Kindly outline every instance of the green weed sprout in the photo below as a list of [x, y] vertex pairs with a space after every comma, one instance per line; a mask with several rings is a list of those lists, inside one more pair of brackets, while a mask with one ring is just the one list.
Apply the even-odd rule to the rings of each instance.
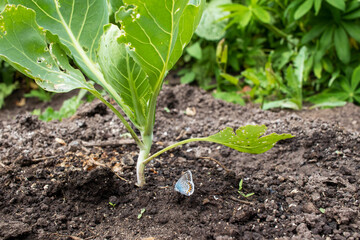
[[[188, 139], [174, 144], [154, 154], [149, 156], [153, 140], [153, 133], [157, 98], [161, 89], [165, 77], [180, 57], [190, 40], [201, 18], [205, 0], [125, 0], [121, 1], [103, 0], [58, 0], [54, 1], [44, 0], [31, 1], [25, 0], [8, 0], [8, 4], [0, 16], [0, 57], [28, 77], [33, 78], [40, 87], [51, 92], [66, 92], [76, 89], [85, 89], [106, 104], [117, 116], [135, 141], [139, 149], [137, 164], [137, 185], [141, 187], [145, 184], [144, 172], [146, 164], [163, 152], [180, 145], [196, 141], [201, 141], [219, 143], [242, 152], [253, 153], [261, 153], [271, 149], [278, 140], [294, 137], [289, 134], [271, 134], [260, 138], [265, 132], [266, 126], [249, 126], [241, 127], [234, 132], [232, 128], [227, 128], [209, 137]], [[94, 86], [94, 82], [100, 85], [120, 107], [130, 122], [117, 109], [104, 98]], [[139, 132], [139, 137], [131, 126], [130, 121]], [[108, 20], [113, 19], [113, 24]]]
[[109, 205], [114, 208], [115, 208], [116, 204], [111, 202], [109, 202]]
[[139, 219], [141, 219], [146, 210], [145, 208], [142, 208], [140, 212], [137, 217]]
[[241, 179], [239, 183], [238, 193], [242, 196], [246, 198], [250, 197], [251, 196], [255, 194], [253, 193], [246, 194], [242, 191], [243, 187], [243, 179]]

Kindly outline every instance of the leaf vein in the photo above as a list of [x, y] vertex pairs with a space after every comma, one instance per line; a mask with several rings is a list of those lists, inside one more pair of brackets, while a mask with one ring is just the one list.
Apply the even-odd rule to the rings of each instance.
[[59, 20], [50, 15], [42, 8], [33, 0], [31, 0], [42, 12], [50, 18], [55, 21], [60, 22]]
[[75, 6], [75, 0], [73, 0], [71, 12], [69, 19], [69, 24], [68, 24], [71, 29], [71, 26], [73, 15], [74, 10]]
[[148, 9], [145, 3], [141, 3], [145, 6], [144, 7], [148, 14], [153, 20], [156, 25], [165, 33], [169, 35], [172, 34], [166, 30], [158, 23], [156, 19], [151, 13]]
[[149, 42], [148, 44], [150, 44], [154, 49], [156, 51], [160, 58], [163, 63], [164, 65], [165, 63], [165, 61], [161, 55], [159, 51], [156, 47], [152, 42], [150, 37], [147, 33], [145, 29], [137, 22], [135, 23], [140, 27], [147, 38]]
[[84, 27], [87, 17], [88, 12], [90, 7], [89, 4], [89, 0], [87, 0], [86, 6], [87, 5], [85, 14], [80, 30], [76, 39], [79, 41], [80, 37]]
[[[94, 49], [95, 42], [95, 38], [96, 40], [98, 36], [102, 27], [100, 23], [98, 26], [98, 27], [96, 35], [94, 38], [94, 40], [92, 42], [90, 49], [90, 59], [92, 59], [93, 47]], [[103, 11], [102, 19], [104, 17], [105, 13], [105, 11]]]

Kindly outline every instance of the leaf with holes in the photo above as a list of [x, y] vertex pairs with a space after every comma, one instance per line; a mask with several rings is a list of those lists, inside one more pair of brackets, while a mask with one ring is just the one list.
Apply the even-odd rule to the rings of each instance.
[[92, 85], [86, 82], [84, 77], [79, 70], [74, 69], [69, 63], [65, 53], [61, 48], [60, 44], [57, 42], [57, 38], [37, 25], [35, 18], [35, 12], [22, 6], [8, 5], [3, 12], [0, 22], [0, 57], [8, 62], [19, 71], [36, 80], [39, 85], [46, 90], [57, 92], [65, 92], [76, 88], [93, 89]]
[[107, 0], [36, 0], [9, 0], [9, 4], [19, 4], [32, 9], [36, 12], [36, 20], [39, 25], [45, 29], [58, 36], [62, 44], [66, 46], [70, 52], [69, 53], [74, 59], [77, 64], [90, 79], [99, 83], [102, 84], [98, 79], [98, 75], [92, 65], [89, 61], [96, 61], [96, 54], [95, 52], [98, 46], [100, 38], [103, 32], [103, 26], [108, 23], [109, 19]]
[[267, 129], [265, 125], [249, 125], [238, 128], [235, 133], [232, 128], [228, 127], [218, 133], [203, 139], [205, 141], [207, 141], [221, 144], [241, 152], [256, 154], [263, 153], [267, 151], [273, 147], [278, 141], [294, 137], [290, 134], [280, 134], [273, 133], [269, 135], [260, 137], [265, 133]]

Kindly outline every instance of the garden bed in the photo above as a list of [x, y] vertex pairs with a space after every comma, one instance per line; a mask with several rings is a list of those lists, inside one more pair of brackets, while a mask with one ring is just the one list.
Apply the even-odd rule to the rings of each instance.
[[[220, 145], [204, 143], [192, 143], [163, 154], [146, 167], [147, 185], [141, 189], [135, 186], [135, 164], [137, 148], [126, 136], [126, 131], [116, 116], [98, 101], [83, 105], [75, 116], [62, 122], [41, 122], [29, 114], [22, 114], [8, 120], [9, 111], [1, 112], [0, 133], [0, 239], [217, 239], [360, 239], [359, 205], [360, 183], [360, 109], [350, 103], [342, 108], [298, 112], [280, 111], [276, 112], [264, 111], [252, 106], [244, 107], [213, 99], [211, 95], [197, 88], [184, 85], [165, 86], [159, 97], [152, 153], [174, 142], [189, 137], [208, 136], [227, 126], [235, 128], [248, 124], [264, 124], [269, 127], [268, 132], [291, 133], [297, 137], [281, 141], [270, 151], [259, 155], [244, 154]], [[174, 191], [175, 181], [187, 170], [192, 171], [196, 191], [189, 198]], [[243, 178], [243, 194], [254, 193], [252, 197], [244, 198], [238, 192], [238, 183]], [[221, 162], [224, 166], [218, 165], [216, 161]]]

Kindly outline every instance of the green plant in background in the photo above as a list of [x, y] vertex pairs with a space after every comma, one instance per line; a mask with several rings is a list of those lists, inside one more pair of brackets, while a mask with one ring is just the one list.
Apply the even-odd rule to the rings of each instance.
[[231, 0], [213, 0], [206, 4], [201, 20], [198, 27], [195, 32], [197, 36], [198, 36], [209, 41], [217, 41], [224, 37], [226, 33], [227, 20], [223, 19], [228, 13], [227, 11], [223, 11], [221, 8], [222, 5], [231, 3]]
[[[5, 98], [10, 95], [14, 90], [18, 88], [18, 83], [13, 81], [15, 70], [7, 62], [0, 60], [0, 109], [4, 106], [5, 102]], [[8, 2], [3, 0], [1, 1], [0, 2], [0, 12], [2, 12], [5, 7], [7, 3]]]
[[204, 41], [200, 40], [195, 42], [190, 46], [186, 49], [185, 55], [182, 60], [183, 60], [182, 66], [189, 65], [189, 67], [183, 68], [177, 73], [181, 78], [180, 80], [182, 84], [188, 84], [196, 81], [196, 83], [204, 89], [208, 90], [216, 87], [216, 81], [214, 81], [214, 77], [218, 72], [216, 63], [215, 58], [215, 50], [213, 46], [216, 43], [211, 43], [204, 47], [200, 47]]
[[307, 53], [306, 47], [303, 47], [298, 54], [294, 60], [293, 65], [289, 65], [285, 73], [285, 80], [278, 81], [281, 91], [285, 92], [287, 98], [283, 99], [274, 101], [264, 101], [262, 108], [265, 109], [275, 108], [279, 107], [284, 108], [289, 108], [293, 109], [298, 110], [302, 109], [303, 95], [302, 96], [303, 89], [303, 85], [305, 68], [305, 64]]
[[[245, 87], [239, 79], [240, 75], [239, 73], [241, 69], [255, 66], [264, 65], [266, 62], [266, 54], [263, 50], [266, 39], [260, 36], [264, 29], [258, 27], [258, 23], [266, 29], [272, 29], [271, 32], [275, 35], [280, 33], [284, 35], [279, 29], [272, 25], [269, 25], [271, 19], [270, 15], [263, 5], [263, 2], [252, 1], [250, 6], [228, 2], [210, 1], [205, 11], [210, 8], [212, 13], [217, 12], [216, 14], [212, 14], [214, 20], [210, 21], [202, 21], [196, 32], [200, 39], [196, 42], [201, 42], [202, 46], [208, 50], [212, 49], [212, 58], [202, 56], [201, 61], [194, 57], [195, 61], [191, 63], [191, 68], [182, 70], [181, 73], [186, 72], [193, 78], [185, 78], [196, 82], [203, 88], [207, 89], [216, 88], [216, 92], [212, 93], [214, 97], [238, 104], [245, 104], [243, 97], [246, 95], [243, 88]], [[194, 66], [200, 69], [201, 66], [210, 65], [212, 62], [212, 73], [207, 74], [208, 78], [198, 78], [194, 71]], [[226, 46], [227, 50], [222, 56], [226, 58], [226, 62], [219, 63], [219, 47], [222, 42], [222, 46]], [[218, 34], [214, 34], [210, 31], [204, 30], [214, 28], [220, 24], [224, 29]], [[225, 40], [220, 41], [218, 46], [208, 40], [220, 40], [223, 36]], [[238, 22], [246, 22], [238, 30]], [[203, 85], [204, 79], [213, 84]], [[202, 32], [209, 33], [201, 35]], [[215, 55], [217, 61], [214, 62]], [[183, 81], [184, 84], [189, 81]], [[243, 21], [242, 18], [248, 19]]]
[[314, 72], [317, 77], [321, 79], [321, 74], [325, 64], [332, 64], [329, 61], [329, 57], [323, 58], [330, 50], [335, 49], [337, 58], [344, 64], [349, 64], [351, 60], [351, 41], [355, 44], [360, 43], [360, 28], [359, 24], [360, 10], [360, 5], [359, 1], [352, 1], [336, 0], [338, 1], [328, 0], [324, 1], [318, 0], [307, 0], [301, 4], [297, 11], [293, 14], [296, 20], [301, 18], [310, 11], [313, 4], [314, 6], [315, 15], [305, 20], [312, 28], [304, 34], [301, 40], [301, 45], [305, 45], [314, 40], [316, 44], [313, 55], [314, 60]]
[[[305, 1], [294, 1], [288, 8], [297, 9], [296, 11], [292, 10], [293, 17], [303, 24], [304, 33], [302, 36], [300, 44], [308, 46], [309, 52], [309, 56], [306, 64], [308, 69], [311, 70], [316, 78], [308, 84], [312, 88], [307, 95], [306, 99], [316, 104], [314, 107], [331, 107], [344, 105], [345, 101], [356, 102], [352, 97], [343, 97], [353, 95], [356, 86], [351, 86], [351, 73], [355, 67], [360, 64], [359, 57], [358, 44], [360, 41], [360, 29], [359, 25], [360, 13], [360, 2], [355, 0], [347, 1], [341, 0], [337, 1], [329, 0], [309, 0]], [[323, 92], [323, 94], [313, 96], [318, 92]]]
[[219, 71], [215, 59], [216, 54], [215, 50], [216, 46], [216, 41], [220, 40], [225, 35], [226, 31], [227, 20], [220, 20], [228, 13], [223, 11], [220, 7], [222, 4], [231, 3], [231, 0], [213, 0], [205, 5], [203, 14], [195, 33], [198, 37], [185, 49], [185, 55], [183, 59], [185, 65], [190, 66], [185, 68], [184, 68], [178, 72], [182, 84], [187, 84], [195, 81], [202, 88], [207, 90], [216, 88], [217, 84], [214, 78], [218, 79]]
[[325, 90], [321, 93], [317, 95], [308, 98], [308, 102], [309, 101], [315, 104], [315, 107], [325, 107], [342, 106], [347, 102], [351, 102], [355, 103], [360, 104], [360, 65], [352, 71], [350, 67], [345, 76], [338, 77], [330, 87], [330, 88]]
[[271, 22], [271, 16], [267, 10], [260, 4], [266, 2], [264, 1], [250, 0], [252, 1], [247, 1], [247, 5], [240, 4], [238, 3], [228, 4], [224, 4], [222, 7], [224, 11], [227, 11], [231, 13], [223, 18], [230, 18], [231, 20], [227, 26], [228, 27], [229, 27], [235, 24], [242, 28], [244, 28], [248, 26], [251, 21], [259, 21], [262, 23], [266, 24], [270, 24]]
[[[278, 107], [296, 109], [298, 110], [302, 108], [302, 89], [305, 71], [305, 62], [307, 54], [306, 46], [302, 48], [295, 58], [292, 66], [291, 63], [285, 71], [284, 69], [284, 78], [281, 74], [273, 72], [271, 60], [272, 54], [270, 54], [268, 61], [265, 65], [264, 69], [249, 68], [242, 72], [240, 76], [233, 76], [227, 73], [226, 74], [227, 56], [227, 45], [224, 45], [224, 41], [220, 41], [217, 50], [217, 61], [221, 70], [220, 76], [226, 80], [230, 85], [237, 86], [232, 90], [226, 89], [226, 91], [217, 92], [213, 94], [215, 98], [220, 98], [227, 101], [237, 103], [244, 104], [244, 98], [249, 97], [253, 102], [261, 104], [263, 109], [277, 108]], [[241, 88], [239, 87], [240, 77], [244, 77], [244, 82], [248, 87], [248, 91], [240, 91]], [[281, 100], [270, 100], [275, 97], [277, 99], [281, 98]], [[219, 88], [224, 88], [224, 83]]]
[[14, 77], [15, 69], [13, 68], [7, 63], [3, 61], [0, 61], [0, 109], [2, 108], [5, 103], [5, 98], [11, 94], [14, 90], [18, 88], [18, 83], [14, 81]]
[[11, 94], [17, 87], [17, 86], [16, 82], [15, 84], [8, 85], [4, 83], [0, 83], [0, 108], [2, 108], [5, 103], [5, 98]]
[[71, 98], [64, 101], [61, 107], [58, 111], [54, 110], [52, 107], [48, 107], [42, 112], [41, 113], [41, 109], [36, 109], [31, 113], [34, 115], [38, 116], [40, 120], [48, 122], [49, 121], [57, 120], [61, 121], [66, 118], [68, 118], [74, 115], [79, 107], [83, 103], [82, 99], [83, 99], [87, 92], [87, 91], [83, 89], [82, 88], [77, 96], [75, 96], [71, 97]]
[[27, 98], [34, 97], [35, 97], [39, 99], [41, 101], [46, 102], [50, 102], [54, 93], [43, 90], [45, 89], [39, 88], [37, 89], [33, 89], [30, 91], [31, 92], [23, 95]]
[[[293, 137], [289, 134], [271, 134], [260, 138], [265, 132], [266, 126], [247, 126], [237, 129], [235, 133], [233, 129], [227, 128], [209, 137], [188, 139], [171, 145], [149, 157], [152, 144], [157, 99], [165, 77], [180, 57], [185, 47], [189, 42], [200, 20], [204, 1], [200, 0], [123, 0], [124, 4], [114, 14], [115, 24], [109, 23], [110, 11], [106, 0], [45, 1], [9, 0], [0, 20], [0, 56], [21, 72], [35, 80], [37, 84], [46, 90], [54, 92], [66, 92], [78, 88], [87, 90], [110, 108], [120, 119], [139, 147], [139, 153], [137, 163], [137, 186], [145, 185], [145, 166], [158, 155], [177, 146], [191, 142], [200, 141], [219, 143], [242, 152], [253, 153], [262, 153], [272, 148], [277, 141]], [[140, 132], [140, 137], [120, 112], [100, 94], [92, 82], [98, 83], [118, 104], [135, 128]], [[79, 69], [72, 66], [73, 61]]]
[[[214, 0], [208, 4], [213, 8], [211, 12], [219, 12], [213, 16], [221, 16], [215, 22], [209, 21], [199, 26], [197, 32], [204, 32], [217, 24], [227, 25], [216, 40], [200, 34], [195, 44], [201, 43], [197, 53], [204, 49], [215, 51], [216, 47], [213, 41], [224, 41], [223, 45], [227, 46], [226, 68], [222, 68], [218, 64], [214, 65], [214, 56], [206, 56], [202, 55], [201, 59], [194, 56], [187, 63], [181, 73], [188, 73], [183, 83], [196, 81], [202, 87], [206, 89], [216, 88], [215, 97], [242, 104], [247, 100], [262, 104], [264, 108], [279, 107], [285, 107], [295, 109], [302, 109], [302, 100], [322, 92], [336, 82], [339, 76], [346, 76], [350, 82], [348, 67], [353, 69], [360, 64], [360, 54], [359, 50], [360, 34], [360, 2], [356, 0], [341, 0], [337, 1], [329, 0], [308, 0], [282, 1], [260, 0], [233, 0], [232, 3], [225, 2], [221, 4]], [[299, 82], [295, 62], [304, 46], [306, 49], [306, 57], [303, 66], [304, 71], [301, 82], [301, 89], [295, 82]], [[212, 71], [207, 71], [206, 78], [194, 73], [193, 66], [198, 69], [212, 62]], [[328, 105], [337, 106], [344, 103], [333, 96], [328, 98]], [[204, 85], [204, 79], [211, 84]], [[347, 101], [352, 101], [349, 97]]]
[[[229, 22], [226, 28], [228, 29], [227, 33], [225, 37], [229, 45], [229, 49], [232, 53], [229, 57], [229, 61], [230, 65], [234, 70], [239, 71], [241, 66], [238, 62], [243, 62], [243, 67], [247, 68], [265, 64], [268, 52], [267, 49], [289, 47], [285, 45], [288, 44], [293, 47], [296, 43], [291, 36], [277, 27], [277, 21], [286, 22], [286, 19], [282, 16], [284, 9], [284, 5], [279, 1], [262, 1], [252, 0], [250, 1], [241, 1], [242, 3], [235, 3], [222, 5], [221, 8], [226, 12], [230, 12], [222, 19], [229, 19]], [[279, 25], [283, 28], [283, 23]]]
[[245, 100], [244, 102], [243, 95], [240, 91], [239, 79], [227, 73], [226, 72], [228, 61], [228, 45], [226, 44], [224, 38], [218, 44], [216, 51], [216, 61], [218, 66], [219, 72], [219, 77], [217, 81], [217, 87], [216, 91], [212, 95], [217, 99], [221, 99], [229, 102], [236, 103], [241, 105], [245, 105]]

